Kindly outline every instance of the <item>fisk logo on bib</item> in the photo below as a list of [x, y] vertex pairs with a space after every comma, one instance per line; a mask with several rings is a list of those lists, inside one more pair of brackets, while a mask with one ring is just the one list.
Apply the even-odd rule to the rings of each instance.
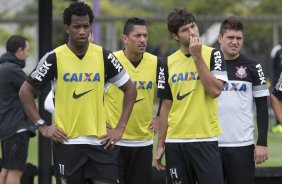
[[111, 62], [113, 65], [118, 71], [119, 73], [121, 71], [123, 67], [122, 66], [117, 59], [112, 53], [109, 53], [108, 58], [109, 59], [111, 59]]
[[266, 84], [267, 83], [266, 80], [265, 76], [262, 70], [262, 68], [260, 64], [257, 64], [256, 67], [258, 70], [257, 71], [260, 78], [259, 77], [260, 81], [260, 84]]
[[164, 69], [165, 68], [161, 67], [160, 68], [158, 76], [158, 88], [160, 89], [164, 89], [165, 78]]
[[215, 68], [213, 69], [218, 70], [223, 70], [221, 69], [222, 63], [222, 57], [220, 51], [216, 51], [214, 54], [215, 64]]
[[38, 81], [42, 81], [42, 78], [45, 77], [45, 76], [50, 68], [51, 65], [52, 67], [52, 64], [47, 63], [46, 59], [45, 62], [41, 66], [37, 72], [34, 78], [38, 80]]

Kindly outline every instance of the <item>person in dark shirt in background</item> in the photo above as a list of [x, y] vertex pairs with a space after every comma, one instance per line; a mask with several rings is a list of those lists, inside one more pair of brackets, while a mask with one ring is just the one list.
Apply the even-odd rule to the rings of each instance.
[[0, 184], [20, 184], [21, 178], [26, 165], [29, 141], [30, 137], [35, 135], [35, 128], [33, 124], [26, 114], [19, 98], [18, 93], [27, 76], [22, 69], [25, 67], [25, 62], [29, 55], [29, 43], [26, 37], [18, 35], [13, 35], [7, 40], [6, 47], [6, 52], [0, 58], [0, 130], [0, 135], [2, 154], [2, 169], [0, 175]]

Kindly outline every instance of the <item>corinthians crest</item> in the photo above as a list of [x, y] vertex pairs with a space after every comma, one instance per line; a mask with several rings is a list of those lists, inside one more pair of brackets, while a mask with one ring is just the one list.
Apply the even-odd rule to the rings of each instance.
[[241, 79], [246, 77], [247, 75], [246, 71], [247, 67], [241, 66], [235, 68], [237, 69], [236, 76], [240, 78], [241, 78]]

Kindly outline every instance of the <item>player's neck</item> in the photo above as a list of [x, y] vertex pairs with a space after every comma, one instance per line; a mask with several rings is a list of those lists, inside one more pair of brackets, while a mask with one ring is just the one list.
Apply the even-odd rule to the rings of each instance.
[[186, 47], [182, 46], [181, 45], [180, 50], [184, 55], [186, 55], [190, 54], [189, 47]]
[[233, 60], [237, 59], [240, 55], [240, 53], [236, 54], [237, 55], [232, 55], [223, 53], [225, 61], [226, 60]]
[[128, 52], [129, 51], [125, 49], [124, 52], [125, 55], [130, 62], [140, 62], [142, 60], [143, 56], [143, 54], [135, 54]]
[[84, 55], [86, 52], [88, 48], [89, 44], [89, 43], [83, 46], [79, 46], [72, 44], [69, 42], [68, 41], [67, 45], [72, 52], [76, 55]]

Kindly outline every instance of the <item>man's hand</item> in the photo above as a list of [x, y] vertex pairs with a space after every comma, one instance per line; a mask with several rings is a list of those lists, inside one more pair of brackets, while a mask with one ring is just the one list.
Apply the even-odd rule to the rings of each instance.
[[254, 152], [254, 161], [258, 164], [265, 162], [268, 158], [268, 148], [264, 146], [262, 146], [256, 145]]
[[57, 142], [57, 141], [61, 143], [66, 142], [68, 141], [67, 136], [67, 134], [62, 130], [55, 125], [53, 124], [54, 125], [46, 126], [48, 125], [43, 125], [39, 127], [38, 131], [45, 137], [50, 139], [56, 142]]
[[159, 129], [159, 124], [160, 120], [159, 116], [157, 116], [154, 118], [153, 119], [150, 124], [148, 128], [148, 130], [152, 132], [157, 133], [157, 132]]
[[190, 36], [190, 38], [189, 51], [191, 55], [195, 60], [195, 57], [202, 57], [202, 53], [201, 55], [202, 49], [202, 44], [199, 36]]
[[161, 162], [164, 152], [164, 148], [162, 147], [158, 147], [156, 151], [155, 158], [156, 163], [156, 167], [158, 171], [165, 170], [165, 167]]
[[109, 123], [106, 123], [106, 128], [107, 132], [111, 131], [113, 129]]
[[117, 127], [113, 129], [108, 123], [107, 126], [107, 134], [103, 135], [104, 136], [99, 137], [100, 141], [101, 144], [105, 145], [104, 148], [105, 149], [110, 148], [112, 150], [117, 142], [121, 139], [124, 131], [124, 128]]

